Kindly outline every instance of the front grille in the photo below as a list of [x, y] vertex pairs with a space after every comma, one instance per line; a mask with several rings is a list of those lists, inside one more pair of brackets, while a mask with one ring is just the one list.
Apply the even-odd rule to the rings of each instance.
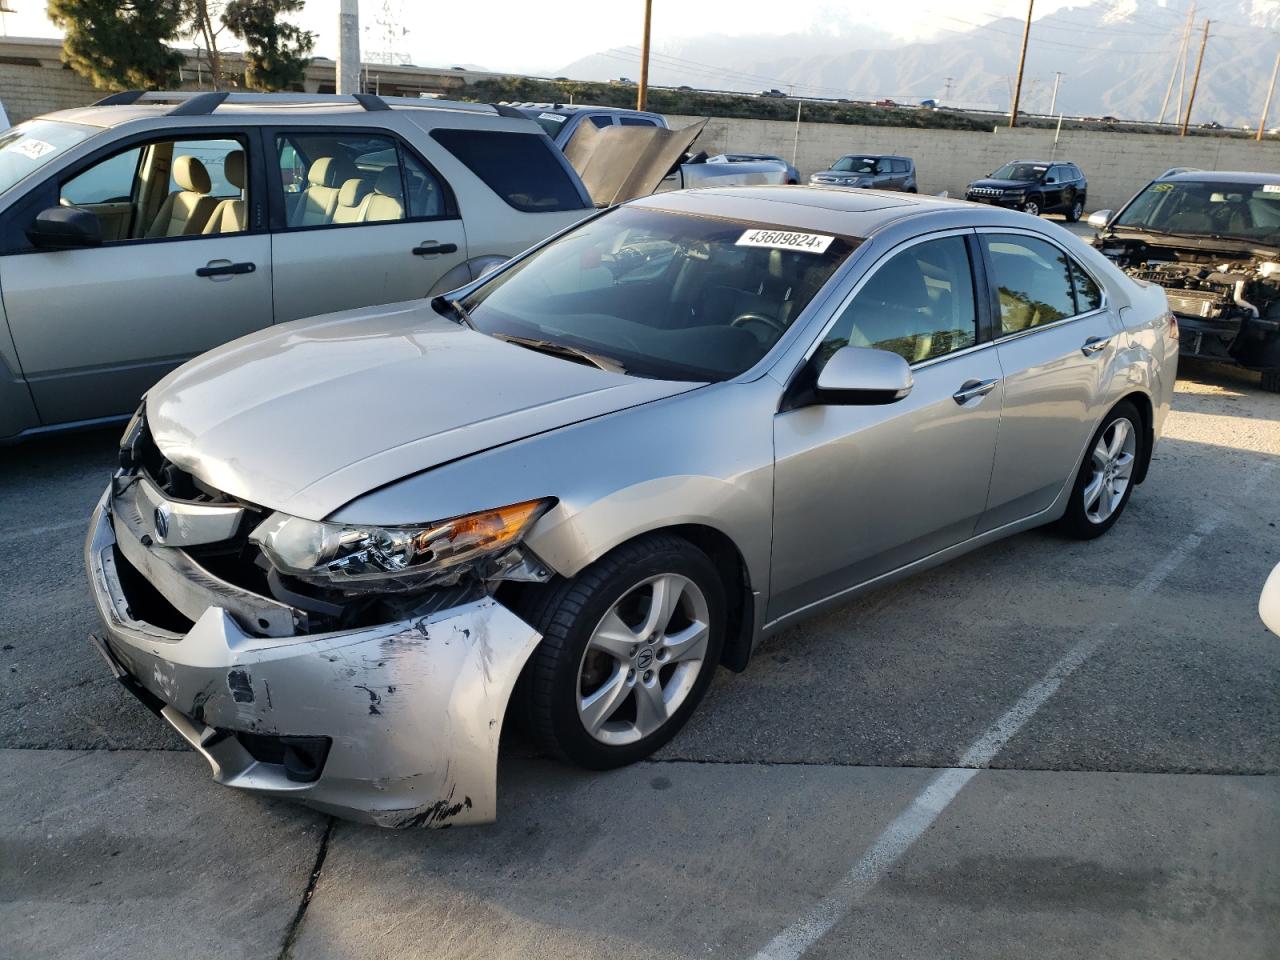
[[974, 196], [993, 197], [1003, 196], [1004, 191], [1000, 189], [983, 187], [970, 188], [969, 193]]

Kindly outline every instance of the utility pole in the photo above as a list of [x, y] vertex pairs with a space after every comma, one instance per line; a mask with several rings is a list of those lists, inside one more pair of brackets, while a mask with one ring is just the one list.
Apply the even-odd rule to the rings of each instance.
[[1017, 126], [1017, 120], [1020, 96], [1032, 18], [1032, 14], [1034, 6], [1034, 0], [1029, 0], [1027, 15], [1022, 42], [1016, 81], [1011, 107], [1009, 127], [1013, 128]]
[[[1188, 14], [1180, 44], [1178, 55], [1175, 59], [1158, 121], [1161, 125], [1164, 121], [1171, 96], [1175, 79], [1179, 77], [1180, 67], [1185, 75], [1185, 59], [1187, 55], [1195, 10], [1195, 4], [1193, 1], [1188, 10]], [[1181, 84], [1179, 88], [1178, 115], [1181, 111], [1182, 90]]]
[[1262, 142], [1278, 74], [1280, 74], [1280, 54], [1278, 52], [1264, 104], [1263, 110], [1256, 137], [1257, 141]]
[[1052, 116], [1056, 114], [1056, 103], [1060, 84], [1063, 74], [1058, 70], [1055, 74], [1055, 80], [1052, 93], [1049, 115]]
[[360, 34], [358, 0], [340, 0], [339, 17], [339, 40], [338, 55], [335, 65], [336, 93], [341, 94], [354, 94], [360, 92]]
[[637, 93], [637, 110], [647, 110], [648, 83], [650, 51], [652, 0], [644, 0], [644, 23], [641, 53], [640, 78]]
[[1187, 133], [1192, 110], [1197, 90], [1205, 50], [1209, 36], [1210, 20], [1206, 19], [1201, 43], [1185, 115], [1180, 133], [1184, 138]]
[[949, 76], [944, 78], [944, 103], [949, 103], [952, 86], [954, 82], [954, 78]]

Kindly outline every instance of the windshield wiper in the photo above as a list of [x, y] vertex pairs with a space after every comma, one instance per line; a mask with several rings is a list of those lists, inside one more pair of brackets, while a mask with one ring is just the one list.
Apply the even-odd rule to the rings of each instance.
[[432, 307], [438, 312], [443, 313], [447, 310], [453, 314], [455, 319], [462, 325], [474, 330], [478, 329], [472, 320], [469, 313], [460, 301], [447, 299], [443, 296], [437, 296], [431, 302]]
[[597, 354], [569, 345], [553, 341], [505, 334], [492, 334], [497, 339], [540, 352], [593, 366], [606, 372], [625, 373], [623, 366], [614, 359]]

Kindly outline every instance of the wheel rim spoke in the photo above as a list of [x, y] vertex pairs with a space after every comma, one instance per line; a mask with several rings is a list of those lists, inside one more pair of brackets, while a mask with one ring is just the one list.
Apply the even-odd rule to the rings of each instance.
[[1104, 483], [1103, 475], [1100, 473], [1095, 473], [1090, 483], [1086, 487], [1084, 491], [1083, 498], [1084, 505], [1086, 509], [1092, 511], [1097, 503], [1103, 491]]
[[668, 718], [668, 711], [662, 686], [656, 678], [650, 683], [639, 682], [635, 687], [636, 701], [636, 727], [641, 737], [646, 736], [655, 731], [665, 723]]
[[1125, 442], [1129, 435], [1129, 425], [1127, 420], [1117, 420], [1113, 425], [1112, 441], [1107, 450], [1108, 457], [1113, 461], [1120, 455], [1124, 447]]
[[620, 662], [627, 662], [631, 649], [641, 641], [641, 637], [634, 632], [620, 617], [615, 607], [605, 617], [591, 638], [589, 647], [602, 651]]
[[644, 624], [639, 632], [641, 636], [647, 637], [656, 634], [661, 635], [670, 623], [684, 590], [684, 579], [668, 575], [655, 578], [651, 584], [651, 602]]
[[627, 681], [627, 671], [620, 667], [615, 669], [611, 677], [597, 690], [580, 700], [579, 711], [584, 724], [592, 734], [596, 734], [615, 712], [626, 698], [631, 688]]
[[696, 621], [676, 634], [667, 637], [665, 642], [668, 655], [666, 662], [670, 663], [703, 659], [710, 633], [709, 625]]

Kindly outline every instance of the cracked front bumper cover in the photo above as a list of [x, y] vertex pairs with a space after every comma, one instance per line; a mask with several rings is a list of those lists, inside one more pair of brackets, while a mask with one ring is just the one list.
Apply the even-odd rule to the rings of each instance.
[[[109, 490], [95, 510], [85, 549], [87, 572], [104, 631], [94, 639], [114, 672], [206, 758], [218, 783], [258, 793], [293, 798], [339, 816], [390, 827], [458, 825], [491, 822], [496, 814], [497, 751], [503, 716], [515, 681], [541, 636], [508, 609], [488, 598], [413, 620], [333, 633], [267, 638], [248, 633], [210, 590], [208, 605], [184, 635], [135, 619], [117, 571], [123, 552], [118, 551]], [[284, 764], [264, 761], [252, 745], [263, 740], [331, 741], [315, 780], [301, 782]], [[165, 578], [164, 547], [146, 547], [161, 560], [150, 575]], [[134, 536], [126, 524], [119, 535]], [[166, 584], [152, 581], [162, 594]]]

